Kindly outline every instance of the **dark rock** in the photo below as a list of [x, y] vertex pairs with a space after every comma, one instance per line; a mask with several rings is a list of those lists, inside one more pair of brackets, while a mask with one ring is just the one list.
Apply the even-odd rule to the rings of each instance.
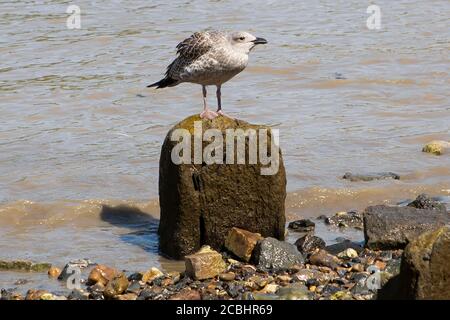
[[398, 180], [401, 178], [398, 174], [391, 172], [368, 173], [363, 174], [359, 173], [355, 174], [355, 173], [348, 172], [344, 174], [343, 179], [349, 180], [353, 182], [362, 181], [371, 181], [375, 180], [392, 179]]
[[424, 233], [408, 244], [404, 251], [400, 270], [400, 274], [390, 279], [388, 283], [378, 292], [378, 299], [409, 299], [420, 300], [424, 299], [439, 300], [450, 300], [450, 270], [447, 266], [450, 259], [450, 226], [445, 226], [440, 228], [430, 231]]
[[345, 250], [350, 248], [355, 250], [358, 254], [362, 252], [363, 248], [363, 246], [357, 243], [350, 240], [344, 240], [346, 241], [341, 242], [331, 245], [325, 247], [325, 250], [331, 254], [336, 255], [344, 251]]
[[132, 293], [139, 294], [139, 293], [141, 290], [141, 286], [139, 282], [140, 281], [131, 281], [129, 284], [128, 289], [127, 287], [127, 292]]
[[359, 212], [355, 211], [350, 211], [348, 212], [339, 212], [334, 215], [333, 216], [326, 219], [325, 222], [327, 224], [340, 227], [349, 227], [358, 228], [362, 229], [363, 225], [363, 214]]
[[306, 234], [306, 235], [298, 239], [295, 243], [296, 246], [299, 252], [303, 254], [311, 253], [317, 249], [321, 249], [325, 248], [326, 244], [324, 240], [319, 237], [311, 235], [312, 234]]
[[434, 209], [442, 211], [446, 211], [446, 207], [445, 204], [439, 202], [431, 198], [425, 194], [420, 194], [415, 200], [408, 204], [409, 207], [412, 207], [420, 209]]
[[322, 291], [322, 294], [325, 295], [331, 295], [340, 291], [342, 290], [338, 287], [339, 286], [328, 284], [326, 285], [325, 285]]
[[313, 232], [315, 229], [315, 223], [308, 219], [300, 219], [302, 220], [297, 220], [289, 223], [288, 228], [294, 231], [299, 232]]
[[391, 207], [382, 205], [368, 207], [364, 213], [364, 232], [367, 247], [373, 250], [403, 249], [407, 244], [416, 238], [422, 233], [444, 225], [450, 222], [450, 216], [445, 210], [429, 209], [419, 209], [411, 207]]
[[22, 295], [16, 292], [12, 289], [7, 289], [9, 290], [3, 289], [1, 289], [0, 294], [0, 300], [23, 300], [24, 298]]
[[84, 290], [79, 289], [75, 289], [68, 295], [68, 299], [71, 300], [88, 300], [89, 298], [89, 293], [84, 291]]
[[[261, 168], [266, 168], [260, 163], [256, 164], [178, 164], [174, 164], [171, 158], [172, 149], [180, 142], [171, 140], [172, 133], [177, 129], [185, 129], [194, 132], [194, 123], [198, 122], [202, 124], [203, 132], [211, 128], [220, 130], [224, 136], [224, 152], [226, 157], [226, 148], [225, 129], [268, 129], [268, 135], [271, 136], [271, 128], [249, 124], [243, 121], [221, 116], [211, 120], [203, 120], [196, 114], [184, 120], [173, 127], [167, 135], [161, 150], [159, 178], [159, 188], [161, 215], [159, 228], [160, 242], [160, 248], [163, 253], [174, 258], [181, 258], [196, 251], [204, 244], [210, 245], [215, 249], [220, 250], [224, 244], [225, 239], [232, 227], [236, 227], [260, 234], [264, 237], [274, 237], [278, 239], [283, 239], [285, 234], [285, 213], [286, 179], [281, 153], [278, 163], [280, 168], [275, 175], [261, 175]], [[245, 150], [249, 150], [248, 139], [245, 139]], [[204, 147], [208, 146], [210, 142], [204, 142]], [[191, 163], [195, 152], [191, 152]], [[269, 149], [271, 139], [268, 139]], [[191, 143], [192, 150], [195, 143]]]
[[303, 264], [304, 260], [302, 255], [297, 249], [295, 245], [272, 238], [269, 237], [263, 240], [259, 241], [254, 251], [254, 261], [258, 268], [265, 270], [272, 270], [287, 269], [295, 265]]

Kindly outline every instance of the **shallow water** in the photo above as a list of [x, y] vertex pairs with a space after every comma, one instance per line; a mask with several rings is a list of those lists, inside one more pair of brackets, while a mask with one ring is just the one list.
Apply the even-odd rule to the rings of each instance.
[[[178, 2], [133, 0], [129, 1], [80, 1], [82, 29], [67, 30], [65, 1], [1, 1], [0, 6], [0, 232], [1, 258], [25, 258], [62, 264], [71, 259], [87, 257], [94, 261], [132, 269], [147, 266], [176, 267], [158, 255], [156, 230], [158, 214], [157, 195], [159, 149], [169, 128], [178, 121], [202, 109], [200, 86], [185, 84], [168, 90], [152, 91], [144, 87], [159, 79], [175, 53], [174, 46], [194, 31], [209, 27], [247, 30], [268, 40], [269, 44], [252, 51], [248, 69], [223, 87], [224, 110], [230, 115], [251, 122], [268, 124], [279, 130], [288, 180], [287, 219], [365, 208], [369, 204], [395, 203], [423, 192], [444, 196], [450, 195], [450, 156], [436, 157], [420, 152], [424, 143], [434, 139], [450, 140], [449, 66], [450, 32], [448, 28], [450, 5], [449, 1], [377, 1], [382, 11], [382, 29], [378, 31], [366, 29], [366, 5], [358, 1], [200, 1]], [[359, 172], [393, 171], [401, 175], [401, 180], [353, 183], [340, 179], [346, 171]], [[120, 203], [139, 208], [148, 215], [135, 214], [120, 222], [101, 215], [103, 203], [114, 205]], [[214, 95], [210, 95], [210, 104], [214, 105]]]

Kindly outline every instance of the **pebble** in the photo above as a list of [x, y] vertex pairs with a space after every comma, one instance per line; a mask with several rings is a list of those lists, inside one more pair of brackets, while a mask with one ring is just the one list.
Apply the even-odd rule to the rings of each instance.
[[349, 248], [341, 252], [337, 255], [339, 258], [350, 259], [358, 257], [358, 255], [357, 251], [351, 248]]
[[226, 273], [222, 273], [219, 275], [219, 279], [223, 281], [232, 281], [236, 278], [236, 274], [233, 272], [228, 272]]
[[52, 278], [58, 278], [60, 276], [61, 272], [62, 271], [58, 268], [53, 266], [51, 267], [50, 267], [48, 271], [48, 275]]

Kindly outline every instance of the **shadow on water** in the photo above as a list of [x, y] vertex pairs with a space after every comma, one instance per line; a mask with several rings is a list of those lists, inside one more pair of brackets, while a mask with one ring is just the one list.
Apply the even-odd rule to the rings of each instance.
[[158, 230], [159, 220], [151, 216], [137, 208], [124, 205], [114, 206], [103, 205], [100, 215], [102, 221], [107, 222], [116, 227], [124, 229], [129, 229], [129, 232], [124, 233], [119, 236], [122, 241], [126, 243], [138, 246], [148, 252], [159, 254], [159, 243]]

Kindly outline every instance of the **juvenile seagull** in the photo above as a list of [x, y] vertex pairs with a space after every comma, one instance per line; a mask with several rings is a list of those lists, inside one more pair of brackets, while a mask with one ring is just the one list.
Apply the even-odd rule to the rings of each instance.
[[[204, 31], [202, 32], [197, 32], [177, 45], [177, 52], [178, 56], [168, 67], [163, 79], [148, 86], [159, 88], [172, 87], [184, 82], [196, 83], [202, 85], [204, 111], [200, 114], [201, 118], [212, 119], [219, 115], [223, 115], [221, 103], [221, 85], [226, 82], [245, 69], [248, 63], [248, 54], [257, 44], [267, 44], [266, 40], [262, 38], [256, 37], [246, 32], [234, 32], [230, 34], [219, 31]], [[216, 94], [218, 105], [217, 113], [208, 109], [206, 98], [207, 93], [206, 86], [214, 84], [217, 88]]]

